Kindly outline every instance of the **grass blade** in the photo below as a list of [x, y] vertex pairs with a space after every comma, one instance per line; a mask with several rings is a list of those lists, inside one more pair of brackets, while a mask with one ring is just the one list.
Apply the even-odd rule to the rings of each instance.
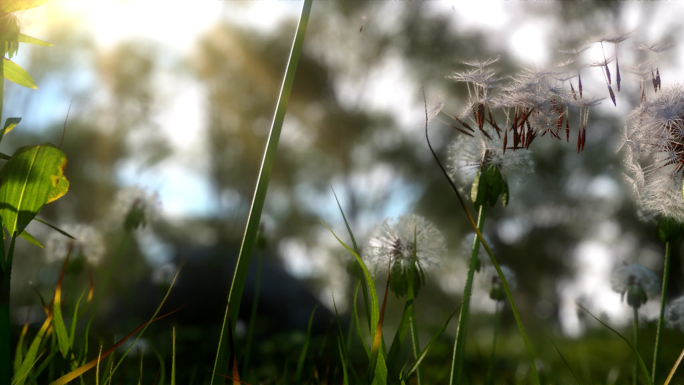
[[[384, 352], [380, 352], [383, 341], [382, 340], [382, 332], [389, 288], [391, 269], [388, 267], [387, 281], [382, 305], [373, 339], [372, 341], [370, 363], [367, 376], [367, 381], [377, 384], [382, 384], [386, 383], [387, 377], [387, 368], [386, 363], [384, 360]], [[379, 368], [380, 370], [377, 374], [376, 371]], [[377, 366], [380, 361], [380, 367]], [[375, 377], [381, 377], [379, 379]]]
[[365, 351], [368, 358], [370, 358], [370, 350], [362, 332], [358, 316], [357, 306], [356, 306], [358, 295], [358, 290], [362, 283], [359, 280], [356, 287], [354, 297], [353, 310], [356, 327], [358, 334], [359, 338], [362, 342]]
[[53, 321], [59, 349], [63, 357], [66, 358], [71, 348], [69, 335], [64, 322], [61, 310], [61, 293], [62, 283], [71, 252], [71, 248], [65, 259], [61, 273], [55, 291], [53, 309]]
[[21, 364], [24, 351], [24, 340], [27, 333], [29, 324], [30, 316], [30, 312], [29, 312], [25, 323], [20, 334], [19, 341], [18, 341], [15, 353], [14, 366], [13, 368], [15, 372], [18, 370]]
[[404, 341], [407, 332], [409, 328], [411, 310], [413, 299], [411, 299], [406, 301], [403, 313], [398, 327], [389, 349], [386, 362], [389, 370], [392, 370], [395, 364]]
[[[343, 210], [335, 192], [331, 187], [333, 193], [339, 209], [344, 221], [349, 234], [352, 241], [353, 247], [355, 252], [360, 255], [357, 243], [354, 236], [345, 214]], [[366, 284], [362, 282], [361, 284], [363, 293], [364, 306], [366, 313], [366, 318], [369, 328], [371, 328], [371, 321], [369, 316], [371, 313], [369, 308], [368, 297], [368, 290]]]
[[176, 362], [176, 338], [175, 327], [173, 327], [172, 336], [172, 358], [171, 379], [171, 385], [175, 385]]
[[684, 349], [683, 349], [678, 358], [675, 364], [671, 370], [665, 382], [664, 381], [664, 385], [668, 385], [672, 379], [679, 365], [684, 357]]
[[[280, 135], [288, 104], [291, 90], [293, 85], [298, 62], [301, 52], [313, 0], [305, 0], [287, 66], [276, 109], [259, 174], [256, 188], [234, 275], [230, 290], [228, 302], [234, 309], [231, 316], [231, 323], [224, 319], [221, 335], [227, 335], [226, 328], [230, 325], [236, 325], [243, 291], [252, 253], [256, 239], [262, 211], [274, 162]], [[225, 359], [228, 353], [228, 347], [226, 341], [220, 339], [214, 366], [213, 373], [226, 371], [227, 363]], [[212, 374], [211, 383], [214, 384], [214, 375]]]
[[564, 357], [556, 345], [553, 341], [554, 340], [550, 340], [550, 341], [558, 353], [560, 357], [566, 366], [570, 371], [577, 384], [580, 385], [580, 382], [569, 364]]
[[[364, 277], [368, 286], [369, 290], [371, 306], [371, 324], [377, 326], [380, 315], [377, 294], [374, 282], [367, 267], [359, 255], [347, 245], [334, 233], [332, 229], [322, 222], [323, 225], [329, 230], [342, 246], [346, 248], [356, 259], [363, 271]], [[374, 330], [371, 328], [371, 341], [374, 341]]]
[[[344, 340], [344, 334], [342, 330], [342, 327], [334, 298], [333, 295], [333, 301], [335, 313], [335, 317], [337, 322], [339, 334], [339, 338], [338, 343], [343, 366], [344, 376], [345, 380], [347, 377], [347, 362], [349, 362], [349, 367], [351, 370], [355, 383], [359, 383], [359, 379], [349, 358], [349, 350]], [[344, 382], [347, 383], [347, 381]]]
[[339, 336], [338, 339], [338, 348], [341, 359], [343, 376], [343, 385], [349, 385], [349, 381], [347, 371], [347, 365], [346, 367], [347, 359], [346, 355], [343, 351], [343, 336]]
[[[64, 385], [77, 378], [94, 367], [103, 359], [113, 352], [126, 341], [142, 329], [144, 330], [149, 324], [166, 317], [180, 310], [180, 308], [151, 320], [141, 325], [118, 342], [105, 352], [98, 358], [94, 359], [88, 363], [50, 383], [50, 385]], [[116, 369], [116, 366], [110, 373], [108, 377], [104, 382], [108, 382]]]
[[593, 318], [601, 324], [617, 335], [627, 343], [629, 347], [633, 350], [638, 361], [639, 366], [641, 369], [646, 380], [648, 385], [653, 385], [653, 383], [644, 362], [638, 352], [632, 344], [623, 336], [618, 332], [602, 321], [595, 316], [587, 309], [580, 304], [576, 305], [586, 312]]
[[450, 321], [459, 310], [458, 308], [452, 312], [445, 322], [441, 329], [433, 336], [420, 354], [416, 360], [409, 368], [401, 377], [401, 380], [404, 381], [415, 371], [416, 371], [424, 358], [425, 358], [431, 347], [441, 336], [447, 327]]
[[116, 372], [117, 369], [121, 364], [126, 356], [133, 347], [142, 336], [150, 324], [155, 321], [171, 314], [179, 310], [179, 308], [161, 317], [155, 318], [161, 309], [168, 297], [177, 279], [180, 272], [180, 267], [176, 273], [164, 297], [159, 305], [151, 317], [149, 321], [138, 328], [135, 332], [130, 334], [127, 338], [129, 338], [139, 330], [142, 329], [141, 331], [133, 342], [124, 353], [117, 364], [114, 367], [113, 372]]
[[303, 367], [306, 360], [306, 356], [308, 348], [310, 342], [312, 326], [315, 313], [318, 307], [318, 304], [313, 310], [310, 316], [309, 324], [308, 325], [306, 338], [301, 352], [298, 360], [295, 378], [295, 382], [300, 385], [302, 375]]

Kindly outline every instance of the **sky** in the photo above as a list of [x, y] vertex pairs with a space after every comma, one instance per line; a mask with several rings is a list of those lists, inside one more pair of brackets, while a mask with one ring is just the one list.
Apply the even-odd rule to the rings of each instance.
[[[245, 2], [204, 0], [200, 1], [114, 0], [52, 0], [41, 10], [47, 14], [58, 14], [80, 22], [88, 30], [101, 50], [107, 50], [124, 41], [143, 37], [160, 45], [177, 58], [187, 57], [196, 43], [215, 23], [225, 19], [237, 25], [255, 28], [267, 33], [274, 32], [281, 21], [298, 18], [302, 3], [298, 1], [267, 1]], [[173, 218], [212, 215], [215, 199], [206, 172], [206, 161], [197, 150], [204, 139], [207, 120], [205, 115], [206, 93], [197, 80], [188, 76], [165, 84], [176, 92], [154, 119], [165, 132], [176, 152], [173, 157], [158, 167], [140, 173], [140, 160], [135, 158], [122, 166], [119, 175], [121, 185], [140, 184], [159, 192], [166, 216]], [[524, 66], [547, 68], [553, 66], [551, 53], [557, 44], [554, 23], [537, 12], [557, 5], [551, 2], [463, 1], [438, 1], [423, 3], [432, 13], [453, 15], [451, 28], [457, 31], [476, 29], [486, 32], [491, 45], [503, 47]], [[564, 330], [570, 335], [578, 335], [580, 331], [575, 314], [574, 300], [585, 295], [597, 295], [596, 306], [615, 319], [623, 318], [628, 311], [616, 298], [620, 296], [610, 290], [608, 278], [617, 258], [612, 247], [620, 238], [608, 223], [595, 239], [588, 239], [576, 247], [575, 260], [578, 274], [574, 280], [558, 283], [562, 302], [561, 311]], [[398, 118], [399, 127], [421, 127], [416, 116], [410, 112], [420, 108], [420, 101], [407, 96], [416, 85], [407, 82], [406, 69], [398, 58], [391, 58], [373, 75], [359, 98], [357, 85], [352, 80], [340, 82], [339, 92], [341, 101], [360, 101], [368, 110], [388, 113]], [[635, 30], [643, 40], [657, 40], [674, 21], [671, 15], [684, 14], [684, 3], [672, 3], [654, 8], [650, 16], [657, 24], [644, 19], [641, 2], [625, 3], [623, 30]], [[295, 240], [287, 240], [279, 247], [285, 255], [286, 266], [296, 275], [305, 276], [315, 273], [317, 266], [311, 267], [310, 262], [321, 250], [308, 250]], [[388, 215], [398, 215], [409, 209], [419, 191], [408, 189], [401, 199], [388, 206]], [[365, 179], [380, 180], [388, 178], [388, 171], [380, 165], [366, 175], [353, 176], [361, 182]], [[401, 6], [401, 2], [388, 2], [383, 20], [366, 20], [362, 22], [388, 23]], [[589, 71], [586, 83], [596, 85], [595, 93], [602, 96], [606, 90], [597, 88], [604, 83], [600, 71]], [[605, 113], [627, 115], [629, 107], [621, 104], [617, 109], [606, 103], [598, 108]], [[684, 72], [673, 68], [666, 72], [670, 81], [684, 81]], [[46, 114], [42, 125], [46, 127], [55, 119], [63, 119], [62, 110]], [[24, 33], [41, 38], [41, 24], [35, 21]], [[601, 54], [595, 45], [586, 55], [593, 58]], [[677, 49], [670, 54], [682, 59], [682, 51]], [[630, 61], [630, 53], [625, 51], [624, 62]], [[320, 17], [314, 4], [313, 17]], [[336, 215], [330, 210], [321, 215]]]

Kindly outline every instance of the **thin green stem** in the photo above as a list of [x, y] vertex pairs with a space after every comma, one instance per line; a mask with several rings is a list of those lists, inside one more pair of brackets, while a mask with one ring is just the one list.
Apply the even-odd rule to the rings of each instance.
[[669, 276], [671, 247], [670, 242], [666, 240], [665, 245], [665, 254], [662, 283], [661, 296], [661, 303], [656, 335], [652, 371], [652, 381], [656, 384], [656, 373], [661, 339], [662, 335], [667, 289]]
[[[451, 385], [459, 383], [462, 377], [462, 371], [465, 352], [466, 334], [469, 311], [470, 298], [472, 293], [472, 286], [474, 278], [474, 274], [478, 263], [478, 256], [480, 241], [477, 235], [475, 234], [467, 274], [462, 303], [459, 315], [459, 319], [452, 362], [450, 381]], [[478, 230], [481, 232], [484, 226], [485, 208], [485, 204], [479, 206], [477, 225]]]
[[[256, 188], [251, 207], [228, 298], [228, 305], [232, 310], [229, 315], [226, 311], [222, 327], [221, 336], [228, 335], [227, 328], [234, 328], [237, 323], [242, 295], [250, 262], [258, 231], [261, 215], [276, 154], [281, 131], [286, 113], [299, 59], [301, 54], [306, 30], [313, 0], [305, 0], [287, 65], [274, 116], [259, 174]], [[220, 337], [210, 383], [214, 385], [215, 373], [227, 373], [229, 352], [230, 347], [224, 338]], [[225, 317], [230, 315], [230, 321]], [[218, 381], [223, 384], [224, 379]]]
[[[414, 357], [417, 360], [421, 354], [418, 333], [417, 323], [415, 317], [415, 300], [416, 294], [412, 279], [409, 279], [409, 290], [407, 299], [410, 303], [408, 311], [410, 320], [409, 324], [410, 326], [412, 342]], [[416, 370], [417, 382], [415, 382], [419, 385], [423, 385], [422, 376], [422, 370], [419, 365]], [[413, 268], [416, 269], [415, 265]]]
[[245, 354], [242, 372], [246, 377], [249, 369], [251, 349], [253, 341], [253, 337], [256, 319], [262, 275], [263, 255], [263, 251], [261, 251], [258, 256], [257, 272], [256, 276], [255, 289], [251, 312], [248, 327], [246, 343]]
[[492, 345], [487, 374], [486, 380], [486, 384], [493, 384], [494, 382], [493, 375], [494, 371], [494, 367], [495, 353], [499, 328], [500, 320], [500, 306], [499, 301], [496, 301], [495, 309], [494, 322], [494, 329], [493, 336]]
[[[636, 352], [638, 348], [638, 308], [633, 306], [634, 329], [634, 348]], [[634, 366], [633, 385], [637, 385], [638, 381], [638, 377], [639, 363], [637, 356], [635, 352]]]

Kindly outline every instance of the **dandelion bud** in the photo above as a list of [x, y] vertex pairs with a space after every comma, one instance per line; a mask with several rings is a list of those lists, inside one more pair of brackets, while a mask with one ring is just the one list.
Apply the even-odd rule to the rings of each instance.
[[629, 277], [633, 283], [629, 285], [627, 292], [627, 302], [630, 307], [637, 309], [643, 304], [647, 302], [647, 296], [645, 291], [641, 285], [637, 283], [633, 276]]

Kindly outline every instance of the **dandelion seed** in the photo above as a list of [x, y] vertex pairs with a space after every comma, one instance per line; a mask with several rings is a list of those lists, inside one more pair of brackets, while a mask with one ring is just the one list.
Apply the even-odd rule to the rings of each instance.
[[428, 121], [432, 120], [433, 119], [440, 113], [444, 106], [445, 100], [445, 99], [444, 95], [440, 95], [438, 103], [432, 108], [428, 110]]
[[369, 242], [369, 250], [366, 256], [368, 263], [374, 266], [379, 270], [389, 266], [391, 272], [390, 279], [390, 289], [399, 297], [406, 295], [409, 289], [409, 284], [413, 285], [414, 295], [425, 283], [426, 276], [425, 269], [437, 265], [445, 253], [445, 241], [441, 233], [433, 224], [422, 217], [415, 215], [404, 215], [396, 219], [385, 219], [382, 224], [374, 230]]

